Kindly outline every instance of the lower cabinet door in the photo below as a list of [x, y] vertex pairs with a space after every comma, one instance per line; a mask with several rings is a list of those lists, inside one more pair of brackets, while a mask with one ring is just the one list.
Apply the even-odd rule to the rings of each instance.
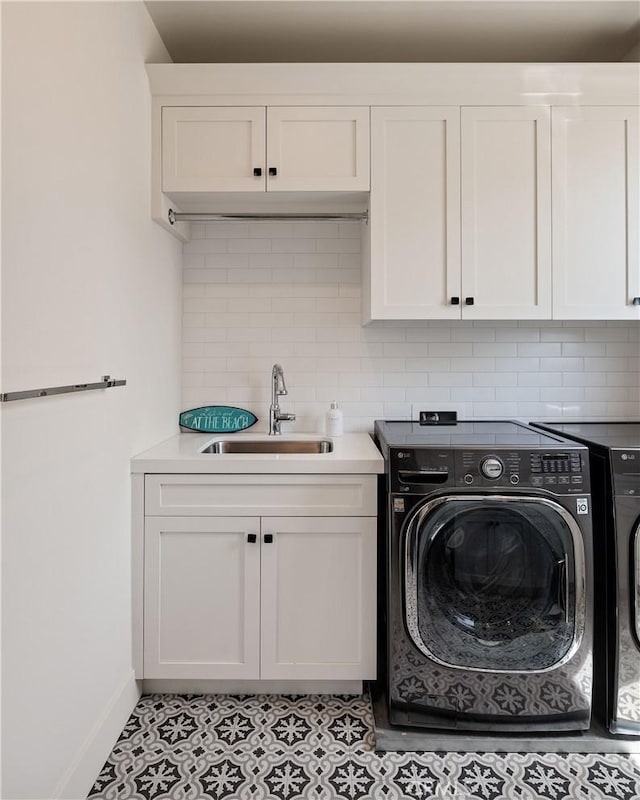
[[256, 679], [260, 677], [260, 523], [258, 517], [147, 517], [145, 523], [144, 678]]
[[372, 518], [273, 517], [262, 519], [262, 659], [261, 678], [266, 679], [319, 679], [356, 680], [374, 678], [376, 663], [376, 519]]

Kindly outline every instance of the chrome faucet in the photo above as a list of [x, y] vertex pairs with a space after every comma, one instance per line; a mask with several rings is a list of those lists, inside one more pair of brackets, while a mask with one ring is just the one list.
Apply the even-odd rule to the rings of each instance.
[[269, 413], [269, 435], [281, 435], [281, 422], [286, 421], [294, 421], [297, 415], [290, 413], [282, 413], [279, 406], [278, 397], [283, 396], [288, 394], [284, 378], [283, 370], [281, 364], [274, 364], [272, 370], [272, 395]]

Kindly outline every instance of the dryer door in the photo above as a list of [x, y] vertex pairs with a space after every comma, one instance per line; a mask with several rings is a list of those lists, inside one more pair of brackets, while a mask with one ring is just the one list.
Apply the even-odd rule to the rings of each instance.
[[404, 536], [405, 619], [413, 643], [428, 657], [441, 664], [462, 669], [498, 672], [541, 672], [554, 668], [568, 660], [578, 647], [583, 633], [585, 607], [584, 542], [576, 521], [563, 507], [551, 500], [527, 496], [453, 495], [432, 499], [416, 509], [406, 525]]
[[631, 575], [633, 598], [633, 612], [635, 623], [635, 633], [637, 642], [640, 646], [640, 517], [636, 523], [634, 531], [631, 538], [632, 546]]

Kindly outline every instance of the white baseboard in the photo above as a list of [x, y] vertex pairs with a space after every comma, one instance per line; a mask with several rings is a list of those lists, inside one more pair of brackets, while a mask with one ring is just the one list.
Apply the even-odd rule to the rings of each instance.
[[142, 685], [144, 693], [209, 694], [290, 694], [294, 695], [315, 694], [334, 694], [357, 695], [362, 694], [363, 688], [363, 681], [295, 680], [213, 680], [181, 679], [148, 679], [143, 681]]
[[107, 704], [78, 752], [76, 757], [54, 793], [55, 800], [78, 800], [86, 797], [111, 751], [127, 720], [141, 695], [141, 690], [132, 670]]

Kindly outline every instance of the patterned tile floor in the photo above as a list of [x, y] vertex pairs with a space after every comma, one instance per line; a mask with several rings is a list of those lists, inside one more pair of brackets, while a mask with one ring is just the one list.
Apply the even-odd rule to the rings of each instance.
[[632, 800], [640, 800], [640, 761], [621, 755], [538, 754], [374, 753], [372, 708], [367, 697], [308, 696], [146, 695], [141, 698], [91, 791], [89, 798], [151, 800], [299, 800], [404, 800], [410, 798], [425, 800]]

